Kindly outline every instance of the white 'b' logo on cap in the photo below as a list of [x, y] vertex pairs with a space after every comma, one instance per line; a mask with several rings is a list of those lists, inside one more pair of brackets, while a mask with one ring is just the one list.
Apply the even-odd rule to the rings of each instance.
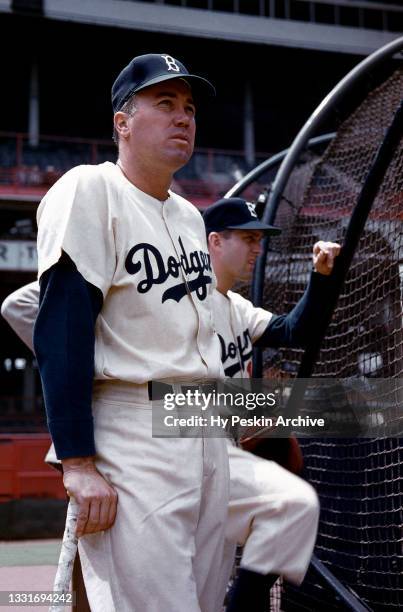
[[167, 55], [163, 55], [160, 57], [163, 57], [167, 65], [168, 70], [171, 71], [180, 72], [180, 68], [179, 67], [176, 63], [175, 59], [171, 56]]
[[255, 204], [248, 202], [246, 202], [247, 208], [248, 206], [249, 211], [252, 216], [257, 218], [257, 215], [255, 209]]

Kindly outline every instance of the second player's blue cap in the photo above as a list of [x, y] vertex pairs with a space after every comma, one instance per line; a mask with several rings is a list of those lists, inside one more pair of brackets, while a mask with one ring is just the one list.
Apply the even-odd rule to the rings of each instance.
[[196, 94], [201, 93], [215, 95], [215, 89], [211, 83], [206, 79], [198, 75], [190, 74], [184, 65], [178, 60], [167, 54], [146, 54], [134, 58], [119, 74], [112, 87], [112, 105], [114, 113], [118, 112], [129, 98], [137, 92], [149, 86], [172, 79], [181, 78], [189, 82]]
[[251, 230], [259, 230], [268, 235], [277, 235], [281, 233], [281, 229], [277, 227], [263, 223], [259, 219], [255, 210], [255, 205], [239, 197], [234, 197], [230, 198], [224, 198], [219, 200], [205, 210], [203, 217], [206, 228], [207, 235], [212, 232], [220, 232], [228, 229]]

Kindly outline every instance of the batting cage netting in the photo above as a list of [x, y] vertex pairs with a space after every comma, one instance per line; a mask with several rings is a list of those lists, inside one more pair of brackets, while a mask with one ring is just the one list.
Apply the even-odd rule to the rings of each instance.
[[[305, 476], [315, 487], [320, 497], [321, 517], [315, 554], [336, 577], [374, 611], [398, 610], [403, 604], [403, 557], [402, 482], [400, 467], [403, 456], [403, 438], [382, 437], [366, 439], [356, 437], [349, 439], [301, 439], [305, 460]], [[303, 293], [310, 274], [312, 246], [318, 239], [342, 242], [346, 228], [372, 162], [403, 97], [403, 70], [399, 69], [369, 95], [341, 126], [323, 154], [306, 151], [293, 170], [278, 207], [274, 223], [283, 229], [282, 235], [271, 238], [267, 262], [263, 307], [275, 313], [289, 312]], [[403, 135], [374, 203], [347, 276], [339, 301], [323, 342], [313, 373], [314, 377], [367, 379], [369, 385], [377, 385], [377, 379], [401, 379], [387, 399], [388, 419], [396, 422], [396, 431], [401, 431], [403, 372]], [[295, 589], [287, 585], [281, 597], [281, 609], [285, 611], [304, 610], [311, 612], [346, 610], [329, 589], [311, 569], [302, 587]], [[303, 350], [270, 350], [263, 353], [264, 376], [296, 376]], [[251, 194], [256, 185], [245, 192]]]

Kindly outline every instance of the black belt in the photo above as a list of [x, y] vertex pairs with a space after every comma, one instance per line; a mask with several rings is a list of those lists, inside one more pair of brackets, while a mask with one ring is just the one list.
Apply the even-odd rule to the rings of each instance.
[[156, 382], [148, 381], [148, 397], [150, 401], [155, 401], [162, 400], [168, 393], [177, 394], [180, 388], [180, 392], [186, 394], [187, 390], [193, 392], [197, 390], [204, 393], [211, 393], [217, 389], [216, 383], [186, 384], [182, 384], [174, 385], [161, 382]]

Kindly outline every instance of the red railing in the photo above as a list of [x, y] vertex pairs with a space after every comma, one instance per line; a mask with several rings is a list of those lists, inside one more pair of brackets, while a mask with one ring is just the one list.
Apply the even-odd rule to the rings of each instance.
[[[0, 195], [7, 196], [41, 198], [50, 186], [64, 173], [73, 166], [84, 163], [94, 164], [109, 160], [115, 162], [117, 155], [116, 146], [109, 140], [94, 140], [71, 137], [41, 136], [36, 146], [30, 145], [28, 135], [22, 133], [0, 132]], [[222, 196], [248, 168], [242, 151], [196, 148], [193, 156], [188, 165], [176, 174], [174, 189], [200, 207], [205, 206]], [[259, 153], [256, 157], [256, 163], [266, 159], [270, 154]]]

